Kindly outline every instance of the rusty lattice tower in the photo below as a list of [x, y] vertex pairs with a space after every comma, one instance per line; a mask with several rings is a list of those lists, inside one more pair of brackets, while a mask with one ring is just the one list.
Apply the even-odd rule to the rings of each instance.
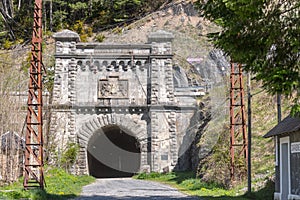
[[243, 81], [243, 77], [241, 64], [236, 64], [232, 62], [231, 63], [230, 86], [230, 140], [231, 168], [230, 172], [232, 182], [234, 178], [236, 164], [239, 158], [244, 157], [245, 162], [247, 162], [248, 152], [247, 147], [246, 116], [245, 109], [245, 105]]
[[37, 187], [44, 188], [43, 161], [43, 131], [42, 108], [43, 104], [42, 99], [42, 74], [43, 70], [42, 57], [42, 0], [35, 0], [34, 9], [34, 19], [32, 40], [30, 73], [28, 93], [28, 107], [26, 121], [26, 146], [25, 153], [24, 184], [24, 188], [27, 189], [31, 187]]

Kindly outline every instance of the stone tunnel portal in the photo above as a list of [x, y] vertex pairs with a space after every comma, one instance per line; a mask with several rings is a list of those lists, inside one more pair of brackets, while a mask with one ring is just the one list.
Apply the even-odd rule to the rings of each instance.
[[129, 177], [140, 171], [141, 155], [140, 145], [135, 137], [125, 132], [117, 126], [107, 126], [96, 132], [92, 136], [89, 141], [87, 151], [88, 162], [89, 174], [97, 178], [106, 178], [125, 177]]

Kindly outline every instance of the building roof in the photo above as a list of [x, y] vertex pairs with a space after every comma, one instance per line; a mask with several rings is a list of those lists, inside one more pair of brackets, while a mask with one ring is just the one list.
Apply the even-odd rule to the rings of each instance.
[[291, 133], [293, 132], [300, 131], [300, 118], [298, 117], [294, 117], [288, 116], [272, 129], [265, 135], [264, 136], [265, 138], [269, 137], [274, 136]]
[[0, 145], [2, 150], [4, 151], [14, 149], [24, 149], [25, 147], [25, 140], [16, 133], [16, 132], [9, 131], [0, 136]]

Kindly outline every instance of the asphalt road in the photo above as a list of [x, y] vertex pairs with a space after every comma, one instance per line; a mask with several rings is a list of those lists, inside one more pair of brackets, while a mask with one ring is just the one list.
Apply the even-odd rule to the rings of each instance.
[[200, 200], [195, 197], [190, 197], [184, 194], [173, 188], [159, 183], [148, 181], [139, 180], [135, 180], [130, 178], [116, 178], [112, 179], [98, 179], [92, 184], [85, 186], [80, 197], [76, 198], [76, 200]]

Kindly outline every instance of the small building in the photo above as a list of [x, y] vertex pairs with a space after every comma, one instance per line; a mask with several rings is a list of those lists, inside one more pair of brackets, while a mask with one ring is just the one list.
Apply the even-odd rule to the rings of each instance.
[[9, 131], [4, 134], [0, 136], [0, 138], [1, 144], [0, 144], [2, 152], [7, 153], [7, 151], [10, 151], [15, 153], [17, 151], [23, 151], [25, 148], [25, 140], [22, 138], [15, 132], [14, 132]]
[[8, 131], [0, 136], [0, 186], [4, 183], [11, 183], [17, 180], [21, 175], [22, 177], [24, 161], [25, 141], [18, 133], [12, 131]]
[[275, 181], [275, 187], [274, 200], [300, 200], [300, 118], [288, 116], [276, 126], [267, 133], [264, 137], [275, 137], [275, 152], [276, 156], [275, 167], [275, 172], [276, 176]]

